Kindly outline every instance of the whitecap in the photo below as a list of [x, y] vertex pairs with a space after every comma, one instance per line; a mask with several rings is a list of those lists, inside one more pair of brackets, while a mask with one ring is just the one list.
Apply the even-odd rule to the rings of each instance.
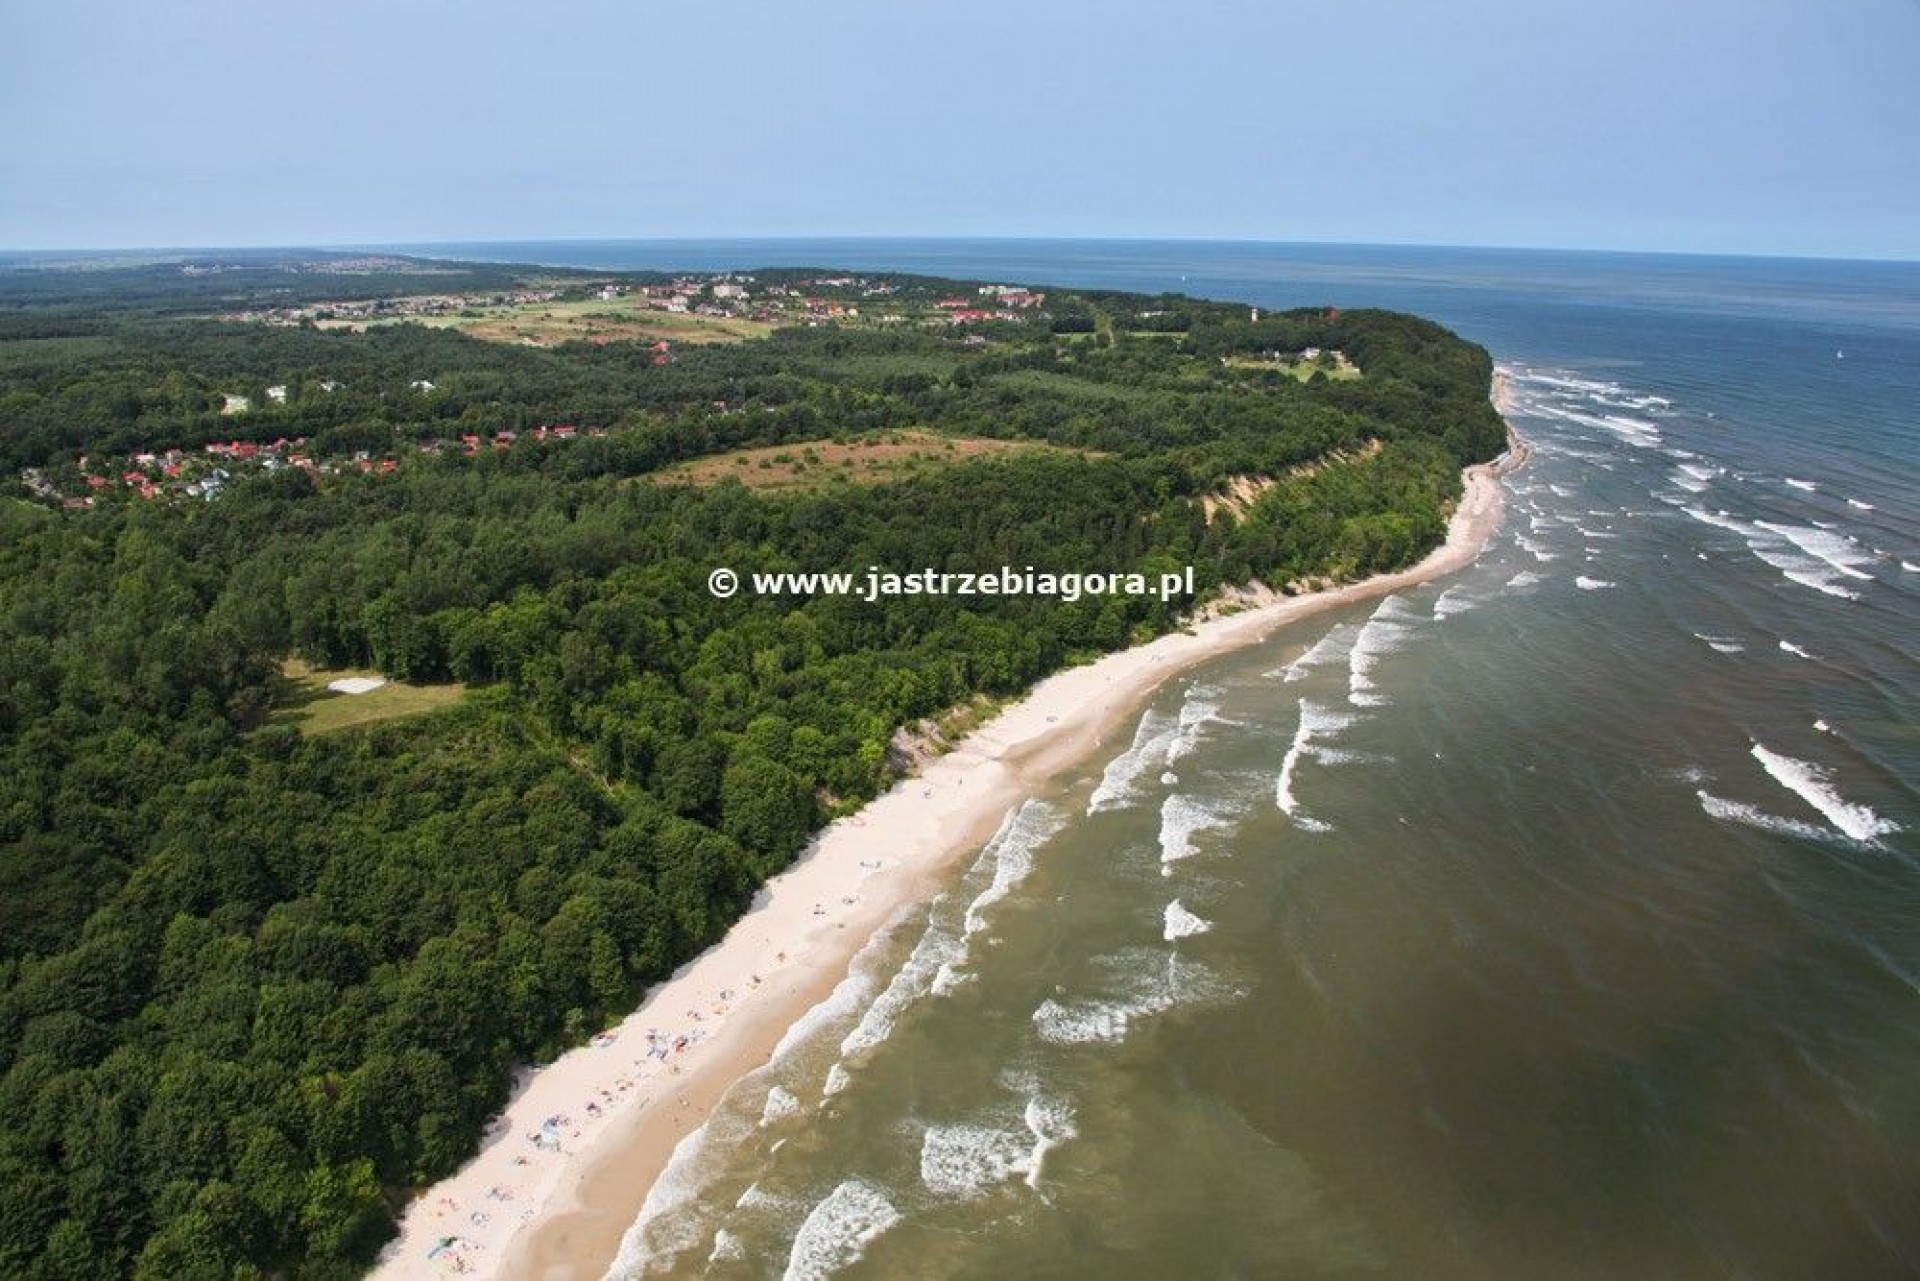
[[930, 1126], [923, 1135], [920, 1160], [921, 1181], [933, 1194], [965, 1200], [978, 1197], [1023, 1172], [1028, 1162], [1029, 1147], [1025, 1137], [1010, 1131], [983, 1125], [966, 1123]]
[[1535, 560], [1541, 563], [1545, 563], [1558, 559], [1558, 553], [1549, 550], [1543, 545], [1537, 541], [1523, 536], [1516, 536], [1515, 540], [1516, 544], [1533, 556]]
[[1108, 973], [1111, 995], [1088, 998], [1048, 998], [1031, 1016], [1040, 1038], [1050, 1043], [1063, 1046], [1119, 1043], [1138, 1020], [1159, 1014], [1178, 1005], [1217, 1001], [1240, 995], [1203, 964], [1182, 956], [1178, 951], [1137, 948], [1099, 958], [1098, 963]]
[[1863, 511], [1872, 511], [1876, 510], [1873, 504], [1849, 497], [1846, 501], [1850, 506]]
[[856, 968], [837, 984], [828, 997], [814, 1006], [788, 1027], [773, 1051], [771, 1059], [776, 1061], [783, 1058], [833, 1024], [845, 1020], [849, 1020], [871, 1000], [878, 984], [877, 975], [863, 968]]
[[1295, 772], [1300, 761], [1310, 756], [1331, 762], [1332, 754], [1317, 745], [1317, 741], [1351, 724], [1351, 717], [1318, 706], [1302, 698], [1299, 707], [1299, 720], [1294, 737], [1284, 757], [1275, 785], [1276, 805], [1299, 825], [1315, 831], [1329, 830], [1326, 825], [1312, 820], [1301, 814], [1293, 789]]
[[1815, 825], [1770, 814], [1751, 805], [1714, 796], [1703, 790], [1696, 792], [1704, 812], [1717, 819], [1740, 823], [1766, 831], [1812, 839], [1828, 839], [1830, 834], [1826, 830]]
[[861, 1179], [851, 1179], [840, 1184], [809, 1213], [795, 1237], [784, 1274], [785, 1281], [821, 1281], [858, 1261], [872, 1241], [900, 1221], [901, 1215], [879, 1189]]
[[1136, 799], [1139, 782], [1167, 762], [1169, 747], [1178, 728], [1178, 721], [1149, 708], [1138, 724], [1131, 746], [1108, 764], [1088, 803], [1088, 813], [1121, 807]]
[[1752, 745], [1752, 753], [1771, 777], [1822, 814], [1836, 828], [1856, 841], [1871, 843], [1875, 838], [1898, 830], [1898, 826], [1878, 815], [1868, 806], [1848, 802], [1833, 788], [1827, 771], [1821, 766], [1776, 753], [1756, 741]]
[[1033, 1140], [1026, 1160], [1025, 1179], [1029, 1187], [1037, 1189], [1047, 1154], [1078, 1135], [1074, 1107], [1064, 1099], [1036, 1092], [1027, 1099], [1023, 1112], [1023, 1119]]
[[1690, 518], [1740, 535], [1757, 558], [1781, 571], [1786, 579], [1836, 597], [1852, 600], [1860, 599], [1855, 592], [1842, 585], [1841, 578], [1869, 579], [1873, 576], [1856, 568], [1872, 559], [1850, 537], [1813, 527], [1794, 526], [1765, 521], [1745, 522], [1722, 510], [1710, 512], [1698, 507], [1681, 508]]
[[1616, 582], [1605, 580], [1597, 579], [1582, 575], [1575, 579], [1576, 586], [1583, 590], [1591, 591], [1612, 588], [1617, 586]]
[[1871, 563], [1874, 557], [1847, 535], [1816, 527], [1803, 527], [1758, 520], [1755, 524], [1786, 539], [1807, 554], [1829, 565], [1841, 574], [1860, 580], [1872, 580], [1872, 575], [1858, 567]]
[[1120, 1042], [1125, 1036], [1133, 1012], [1123, 1003], [1108, 1001], [1065, 1001], [1049, 998], [1036, 1009], [1032, 1017], [1041, 1039], [1057, 1045], [1081, 1045]]
[[1382, 706], [1387, 700], [1378, 693], [1373, 674], [1379, 658], [1399, 648], [1411, 633], [1406, 623], [1419, 617], [1398, 595], [1391, 595], [1384, 599], [1361, 628], [1349, 654], [1349, 699], [1358, 706]]
[[1780, 649], [1789, 654], [1804, 659], [1813, 659], [1813, 655], [1805, 649], [1798, 645], [1781, 638], [1778, 643]]
[[1785, 476], [1784, 483], [1789, 486], [1808, 492], [1818, 491], [1816, 483]]
[[1009, 815], [983, 852], [982, 863], [990, 857], [993, 870], [991, 881], [970, 904], [965, 915], [965, 934], [972, 935], [984, 928], [984, 911], [1006, 897], [1031, 871], [1035, 852], [1064, 826], [1061, 817], [1053, 807], [1037, 800], [1028, 800]]
[[1198, 833], [1227, 826], [1231, 815], [1187, 795], [1175, 794], [1167, 797], [1162, 805], [1159, 838], [1163, 874], [1171, 875], [1171, 863], [1194, 856], [1198, 852], [1193, 839]]
[[1284, 680], [1291, 682], [1304, 679], [1312, 668], [1346, 659], [1359, 630], [1358, 625], [1343, 623], [1333, 627], [1297, 659], [1284, 669]]
[[1432, 615], [1438, 621], [1471, 609], [1480, 602], [1467, 594], [1461, 587], [1449, 587], [1435, 601], [1432, 608]]
[[764, 1127], [775, 1123], [799, 1112], [801, 1107], [800, 1100], [790, 1091], [780, 1086], [776, 1085], [769, 1090], [764, 1106], [760, 1124]]
[[1180, 709], [1175, 729], [1167, 747], [1165, 759], [1168, 764], [1174, 763], [1196, 748], [1207, 725], [1220, 719], [1221, 706], [1211, 689], [1203, 693], [1197, 685], [1188, 694]]
[[1165, 907], [1163, 914], [1163, 939], [1169, 942], [1203, 933], [1212, 928], [1212, 923], [1186, 909], [1176, 898]]
[[713, 1246], [707, 1261], [710, 1265], [723, 1262], [738, 1262], [746, 1260], [745, 1244], [734, 1234], [723, 1228], [716, 1231]]

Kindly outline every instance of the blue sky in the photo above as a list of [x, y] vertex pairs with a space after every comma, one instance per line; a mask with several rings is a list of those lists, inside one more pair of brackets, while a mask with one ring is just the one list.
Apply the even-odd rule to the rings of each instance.
[[470, 0], [0, 0], [0, 248], [327, 244], [496, 239], [846, 235], [1166, 237], [1497, 245], [1920, 258], [1920, 0], [1615, 0], [1577, 5], [1553, 0], [1245, 0], [968, 0], [608, 1], [509, 4]]

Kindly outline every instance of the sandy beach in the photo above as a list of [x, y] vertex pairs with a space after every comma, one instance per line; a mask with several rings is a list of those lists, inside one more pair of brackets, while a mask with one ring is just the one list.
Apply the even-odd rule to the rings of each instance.
[[[1465, 473], [1466, 488], [1443, 544], [1412, 569], [1307, 596], [1256, 595], [1242, 608], [1046, 679], [955, 748], [853, 815], [827, 827], [794, 865], [763, 887], [752, 908], [722, 940], [655, 988], [625, 1021], [551, 1064], [528, 1072], [476, 1158], [414, 1200], [373, 1275], [392, 1279], [429, 1277], [598, 1278], [607, 1273], [650, 1188], [678, 1146], [740, 1077], [765, 1064], [787, 1029], [831, 992], [862, 947], [909, 908], [936, 893], [946, 869], [980, 849], [1011, 808], [1048, 780], [1080, 764], [1168, 678], [1214, 655], [1258, 641], [1307, 616], [1444, 576], [1472, 562], [1500, 522], [1504, 502], [1499, 477], [1525, 461], [1526, 444], [1512, 437], [1507, 455]], [[1505, 379], [1495, 376], [1494, 402], [1504, 410]]]

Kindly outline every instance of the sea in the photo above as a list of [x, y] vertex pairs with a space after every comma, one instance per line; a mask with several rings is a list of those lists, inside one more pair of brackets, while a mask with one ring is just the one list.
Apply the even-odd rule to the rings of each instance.
[[1188, 243], [846, 240], [433, 246], [432, 253], [613, 268], [732, 269], [798, 264], [1189, 294], [1262, 306], [1385, 306], [1429, 315], [1488, 348], [1511, 383], [1511, 422], [1533, 445], [1492, 545], [1463, 573], [1305, 621], [1170, 682], [1082, 767], [1024, 801], [936, 900], [907, 911], [675, 1158], [628, 1237], [612, 1276], [955, 1278], [1887, 1278], [1920, 1276], [1920, 264], [1368, 247]]

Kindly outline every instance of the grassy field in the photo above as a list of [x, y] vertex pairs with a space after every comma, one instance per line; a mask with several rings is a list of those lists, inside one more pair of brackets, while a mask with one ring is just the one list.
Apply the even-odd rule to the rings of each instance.
[[22, 338], [0, 341], [0, 369], [70, 362], [103, 356], [113, 351], [116, 345], [115, 340], [108, 336], [73, 336], [69, 337]]
[[1317, 372], [1324, 372], [1330, 380], [1341, 381], [1358, 380], [1362, 372], [1340, 352], [1328, 353], [1333, 362], [1330, 366], [1304, 360], [1243, 356], [1226, 357], [1226, 363], [1229, 368], [1255, 371], [1284, 372], [1304, 384]]
[[378, 673], [353, 669], [317, 669], [298, 659], [287, 659], [282, 667], [282, 687], [276, 699], [277, 707], [271, 718], [273, 723], [292, 725], [307, 734], [322, 734], [436, 710], [457, 703], [467, 689], [461, 684], [422, 686], [393, 681], [364, 694], [348, 695], [327, 689], [329, 682], [349, 677], [378, 677]]
[[798, 491], [842, 484], [878, 484], [902, 480], [946, 466], [981, 458], [1043, 453], [1092, 455], [1039, 442], [944, 436], [932, 432], [903, 430], [839, 442], [825, 440], [736, 451], [691, 460], [661, 471], [651, 478], [657, 483], [707, 485], [731, 478], [759, 491]]
[[818, 363], [815, 367], [825, 374], [846, 376], [870, 380], [895, 375], [928, 375], [938, 378], [949, 377], [961, 362], [959, 358], [922, 353], [885, 353], [849, 355]]
[[1079, 400], [1114, 404], [1134, 402], [1150, 399], [1160, 393], [1139, 388], [1093, 380], [1051, 370], [1022, 369], [994, 375], [992, 381], [994, 385], [1014, 388], [1025, 392], [1057, 395]]
[[729, 343], [767, 336], [775, 326], [750, 320], [656, 311], [639, 305], [631, 298], [623, 297], [611, 300], [591, 299], [472, 309], [461, 314], [387, 318], [371, 321], [347, 320], [319, 322], [320, 327], [362, 330], [369, 326], [410, 322], [429, 327], [456, 329], [483, 340], [549, 347], [571, 341], [603, 342], [667, 340], [679, 344]]

